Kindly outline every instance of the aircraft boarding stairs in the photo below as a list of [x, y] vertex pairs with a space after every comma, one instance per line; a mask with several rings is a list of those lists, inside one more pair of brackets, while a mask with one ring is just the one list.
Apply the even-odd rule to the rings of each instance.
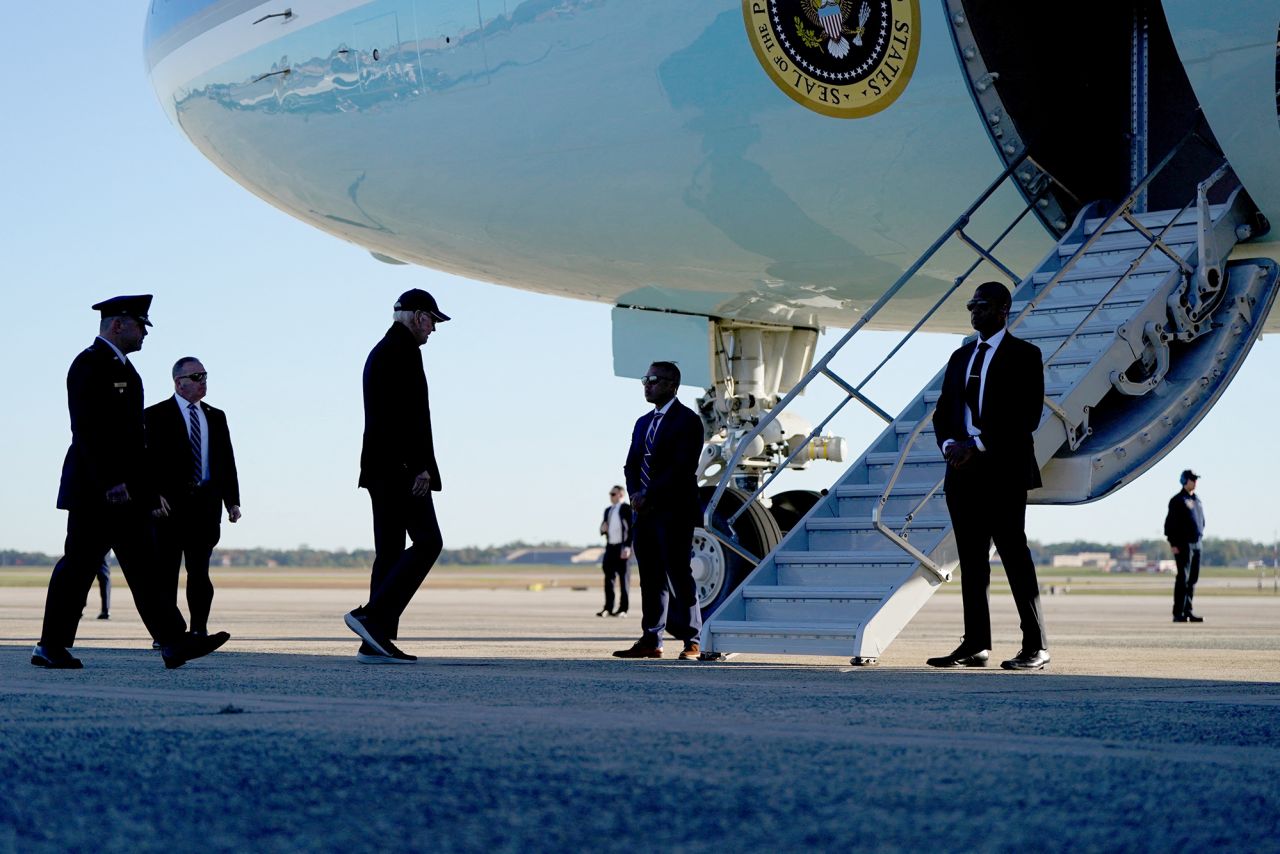
[[[1275, 294], [1277, 267], [1270, 261], [1225, 262], [1231, 248], [1250, 230], [1251, 215], [1238, 189], [1227, 204], [1208, 206], [1206, 187], [1221, 174], [1201, 185], [1200, 206], [1134, 215], [1130, 210], [1147, 182], [1109, 215], [1099, 216], [1097, 205], [1087, 207], [1040, 266], [1016, 287], [1010, 316], [1014, 334], [1038, 345], [1045, 363], [1045, 411], [1034, 441], [1046, 486], [1030, 495], [1033, 503], [1078, 503], [1098, 498], [1139, 475], [1176, 445], [1209, 409], [1235, 373], [1259, 333]], [[941, 485], [945, 467], [930, 424], [942, 381], [941, 370], [827, 493], [705, 622], [701, 645], [706, 659], [745, 652], [849, 656], [853, 664], [873, 664], [956, 566], [954, 539]], [[858, 400], [861, 393], [829, 372], [829, 353], [810, 374], [826, 374]], [[999, 266], [992, 256], [966, 239], [983, 258]], [[961, 285], [962, 276], [938, 305]]]

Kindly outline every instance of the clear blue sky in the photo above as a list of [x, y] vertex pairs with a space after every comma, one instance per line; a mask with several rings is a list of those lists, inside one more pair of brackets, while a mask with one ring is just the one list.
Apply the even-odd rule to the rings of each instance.
[[[6, 396], [0, 452], [0, 547], [60, 553], [66, 515], [54, 508], [59, 472], [69, 437], [64, 384], [67, 365], [97, 332], [91, 303], [119, 293], [155, 293], [153, 333], [133, 359], [153, 403], [173, 393], [168, 368], [179, 355], [198, 355], [211, 372], [209, 402], [228, 411], [241, 475], [245, 519], [223, 527], [223, 546], [359, 548], [372, 545], [368, 501], [356, 484], [361, 428], [360, 372], [365, 355], [387, 327], [394, 297], [411, 286], [429, 289], [453, 318], [425, 348], [444, 489], [438, 503], [447, 548], [518, 540], [592, 542], [609, 485], [619, 480], [631, 423], [645, 408], [638, 382], [612, 376], [608, 307], [528, 294], [413, 267], [390, 267], [269, 207], [217, 171], [167, 122], [145, 76], [140, 50], [145, 3], [78, 3], [54, 14], [42, 4], [24, 3], [5, 9], [6, 32], [23, 57], [14, 62], [5, 103], [0, 158], [5, 170], [0, 261], [7, 324], [0, 341]], [[1222, 401], [1190, 438], [1143, 478], [1110, 499], [1084, 507], [1030, 509], [1029, 534], [1043, 541], [1093, 539], [1116, 542], [1159, 536], [1165, 503], [1185, 466], [1199, 469], [1211, 535], [1271, 540], [1277, 527], [1273, 486], [1280, 472], [1271, 438], [1280, 350], [1272, 338], [1261, 342]], [[919, 346], [913, 370], [885, 378], [883, 401], [889, 407], [905, 401], [939, 366], [957, 339], [935, 335]], [[856, 454], [876, 433], [875, 421], [860, 414], [837, 426]], [[792, 479], [791, 487], [819, 488], [835, 481], [841, 468], [827, 464]], [[851, 376], [866, 357], [860, 351], [842, 359]], [[813, 414], [829, 394], [819, 394], [803, 408]]]

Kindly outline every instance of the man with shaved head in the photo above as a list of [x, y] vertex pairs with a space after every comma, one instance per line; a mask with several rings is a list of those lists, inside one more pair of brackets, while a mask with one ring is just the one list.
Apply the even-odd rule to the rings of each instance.
[[966, 306], [977, 336], [952, 353], [933, 420], [937, 441], [946, 460], [945, 499], [951, 516], [960, 566], [965, 632], [960, 646], [948, 655], [926, 660], [934, 667], [985, 667], [993, 643], [988, 598], [991, 569], [989, 559], [992, 542], [1000, 555], [1020, 617], [1022, 641], [1020, 653], [1000, 665], [1009, 670], [1040, 670], [1050, 662], [1036, 574], [1024, 531], [1027, 490], [1041, 486], [1040, 468], [1035, 455], [1034, 434], [1039, 425], [1044, 401], [1044, 371], [1039, 348], [1014, 336], [1006, 329], [1012, 296], [1003, 283], [987, 282], [980, 285]]

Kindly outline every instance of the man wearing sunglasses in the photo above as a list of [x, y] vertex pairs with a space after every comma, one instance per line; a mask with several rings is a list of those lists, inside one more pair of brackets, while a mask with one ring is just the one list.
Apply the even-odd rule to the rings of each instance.
[[945, 499], [951, 516], [960, 566], [965, 632], [960, 646], [948, 655], [926, 660], [934, 667], [978, 667], [987, 665], [992, 642], [988, 595], [991, 570], [989, 557], [992, 541], [1000, 555], [1020, 618], [1022, 645], [1018, 654], [1000, 665], [1009, 670], [1040, 670], [1050, 662], [1036, 574], [1025, 536], [1025, 514], [1028, 490], [1042, 485], [1032, 437], [1040, 422], [1044, 400], [1044, 375], [1040, 348], [1009, 333], [1006, 326], [1011, 305], [1010, 291], [999, 282], [982, 283], [966, 306], [978, 338], [963, 345], [950, 356], [933, 421], [937, 441], [946, 460]]
[[140, 350], [147, 332], [152, 295], [117, 296], [92, 306], [101, 316], [98, 338], [74, 360], [66, 377], [72, 439], [64, 464], [56, 506], [68, 511], [65, 552], [50, 576], [41, 637], [32, 653], [31, 664], [48, 669], [80, 669], [83, 663], [70, 653], [91, 584], [108, 551], [114, 550], [146, 628], [160, 645], [164, 666], [173, 669], [217, 649], [230, 637], [224, 632], [197, 639], [184, 634], [185, 625], [172, 593], [157, 575], [148, 516], [157, 503], [146, 472], [143, 383], [126, 355]]
[[228, 521], [235, 524], [241, 517], [238, 478], [226, 413], [203, 402], [207, 393], [208, 373], [200, 360], [189, 355], [178, 360], [172, 367], [175, 395], [145, 410], [148, 465], [153, 483], [160, 496], [160, 508], [153, 512], [158, 570], [176, 597], [179, 573], [185, 557], [190, 634], [206, 637], [214, 591], [209, 572], [210, 554], [220, 538], [220, 519], [225, 506]]
[[[432, 495], [442, 489], [434, 448], [427, 383], [420, 349], [440, 324], [450, 319], [427, 291], [413, 289], [402, 294], [393, 307], [393, 323], [368, 356], [363, 373], [364, 427], [359, 486], [368, 490], [372, 506], [375, 556], [371, 572], [370, 596], [366, 604], [345, 615], [345, 624], [363, 640], [356, 659], [363, 664], [412, 664], [417, 658], [401, 651], [391, 642], [398, 637], [399, 618], [437, 560], [443, 546]], [[406, 535], [412, 544], [406, 549]]]
[[640, 574], [642, 601], [642, 636], [630, 648], [613, 652], [618, 658], [661, 658], [664, 630], [683, 642], [681, 660], [697, 660], [700, 653], [701, 614], [690, 562], [693, 532], [698, 522], [699, 508], [696, 470], [704, 439], [701, 418], [675, 398], [681, 377], [678, 367], [672, 362], [654, 362], [642, 379], [645, 398], [654, 408], [636, 421], [624, 471], [634, 513], [633, 541]]

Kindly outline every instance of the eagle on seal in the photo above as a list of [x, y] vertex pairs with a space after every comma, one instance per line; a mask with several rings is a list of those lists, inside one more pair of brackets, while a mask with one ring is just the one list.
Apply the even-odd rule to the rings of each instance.
[[863, 0], [859, 11], [857, 28], [849, 30], [844, 27], [844, 23], [852, 14], [856, 0], [802, 0], [801, 6], [810, 22], [822, 29], [828, 37], [827, 50], [834, 58], [841, 59], [848, 55], [851, 43], [844, 37], [846, 33], [854, 35], [853, 45], [861, 46], [866, 22], [870, 15], [870, 7], [867, 0]]

